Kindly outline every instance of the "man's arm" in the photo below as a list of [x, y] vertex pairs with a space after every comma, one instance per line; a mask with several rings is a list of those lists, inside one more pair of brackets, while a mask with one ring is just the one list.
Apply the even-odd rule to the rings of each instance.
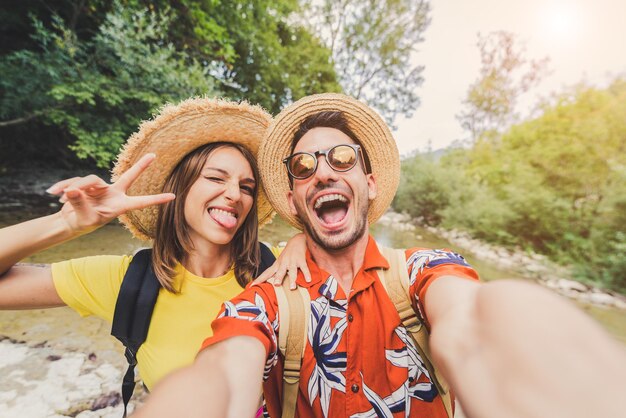
[[425, 304], [426, 313], [431, 325], [431, 350], [435, 361], [455, 391], [468, 417], [552, 417], [585, 418], [593, 416], [613, 417], [622, 416], [626, 410], [626, 351], [594, 322], [564, 299], [540, 287], [526, 283], [506, 280], [482, 284], [446, 275], [434, 281], [428, 289]]
[[155, 389], [150, 395], [147, 402], [133, 417], [160, 417], [167, 418], [178, 416], [189, 418], [226, 417], [253, 417], [258, 408], [260, 398], [265, 358], [265, 349], [262, 343], [253, 337], [242, 336], [228, 339], [211, 346], [200, 352], [193, 364], [172, 374], [156, 385]]

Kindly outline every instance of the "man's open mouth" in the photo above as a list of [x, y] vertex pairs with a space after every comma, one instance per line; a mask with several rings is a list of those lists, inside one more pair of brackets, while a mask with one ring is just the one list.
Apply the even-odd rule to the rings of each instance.
[[347, 197], [341, 194], [335, 193], [323, 195], [316, 199], [313, 207], [318, 219], [327, 226], [331, 226], [342, 222], [346, 217], [350, 203]]
[[224, 209], [220, 208], [211, 207], [207, 210], [212, 219], [222, 226], [226, 228], [234, 228], [237, 224], [238, 213], [234, 210]]

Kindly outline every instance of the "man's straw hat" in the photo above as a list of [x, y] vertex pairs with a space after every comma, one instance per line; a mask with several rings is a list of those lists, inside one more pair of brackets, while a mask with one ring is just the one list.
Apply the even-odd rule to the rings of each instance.
[[[117, 178], [147, 153], [155, 153], [157, 158], [128, 189], [128, 195], [144, 195], [161, 193], [165, 181], [176, 166], [186, 154], [207, 143], [224, 141], [243, 145], [256, 156], [262, 139], [271, 121], [271, 116], [259, 106], [233, 102], [222, 99], [200, 98], [192, 98], [175, 105], [166, 105], [153, 120], [142, 122], [138, 131], [131, 136], [120, 153], [113, 169], [113, 181]], [[134, 236], [142, 240], [154, 239], [155, 235], [158, 206], [152, 206], [128, 212], [120, 217], [121, 222], [129, 229]], [[273, 212], [258, 178], [259, 190], [257, 201], [259, 225], [263, 225], [271, 220]]]
[[286, 197], [290, 187], [287, 171], [282, 161], [289, 155], [294, 133], [298, 130], [300, 123], [313, 114], [325, 111], [341, 111], [347, 120], [349, 127], [357, 137], [369, 159], [378, 190], [377, 197], [369, 203], [368, 220], [371, 225], [387, 210], [396, 192], [400, 177], [400, 162], [399, 155], [395, 142], [387, 125], [379, 115], [372, 109], [354, 98], [340, 94], [328, 93], [309, 96], [301, 99], [286, 108], [275, 117], [261, 145], [259, 152], [258, 161], [262, 179], [269, 200], [277, 213], [295, 227], [302, 230], [303, 228], [297, 216], [292, 215]]

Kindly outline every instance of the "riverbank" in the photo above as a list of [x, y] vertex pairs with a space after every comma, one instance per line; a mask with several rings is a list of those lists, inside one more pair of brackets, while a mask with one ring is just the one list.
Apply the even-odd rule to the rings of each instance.
[[[123, 412], [120, 393], [122, 377], [126, 364], [121, 352], [121, 344], [109, 336], [110, 325], [99, 318], [81, 318], [69, 308], [57, 308], [45, 310], [23, 311], [0, 311], [0, 376], [0, 418], [63, 418], [67, 417], [90, 418], [120, 418]], [[138, 383], [131, 405], [131, 409], [142, 402], [146, 394]]]
[[[556, 264], [543, 255], [537, 254], [532, 254], [519, 250], [513, 250], [493, 245], [474, 239], [468, 234], [462, 231], [446, 229], [419, 225], [433, 234], [443, 238], [465, 254], [470, 253], [477, 258], [493, 265], [500, 269], [514, 271], [521, 275], [555, 291], [564, 296], [580, 303], [589, 304], [600, 307], [609, 307], [626, 311], [626, 297], [615, 292], [602, 289], [574, 280], [570, 269]], [[387, 211], [378, 223], [400, 231], [411, 231], [416, 229], [417, 221], [406, 214]]]

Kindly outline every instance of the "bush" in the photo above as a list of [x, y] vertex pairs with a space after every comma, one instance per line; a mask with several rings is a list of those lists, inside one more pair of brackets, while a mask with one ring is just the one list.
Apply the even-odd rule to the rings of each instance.
[[141, 120], [149, 118], [165, 102], [174, 102], [193, 95], [217, 94], [213, 78], [208, 74], [209, 68], [201, 65], [165, 40], [170, 17], [167, 11], [161, 13], [127, 10], [116, 4], [91, 40], [82, 41], [56, 16], [52, 31], [34, 18], [33, 23], [39, 51], [19, 50], [0, 59], [0, 71], [3, 75], [0, 85], [3, 94], [0, 103], [0, 118], [5, 119], [29, 113], [46, 124], [56, 126], [76, 139], [71, 146], [80, 158], [91, 158], [101, 167], [108, 167], [124, 141], [136, 128]]
[[438, 225], [442, 219], [442, 211], [450, 205], [451, 181], [458, 174], [449, 172], [444, 169], [435, 162], [418, 155], [402, 161], [400, 185], [392, 206], [399, 212], [406, 212], [413, 217], [418, 218], [427, 225]]

